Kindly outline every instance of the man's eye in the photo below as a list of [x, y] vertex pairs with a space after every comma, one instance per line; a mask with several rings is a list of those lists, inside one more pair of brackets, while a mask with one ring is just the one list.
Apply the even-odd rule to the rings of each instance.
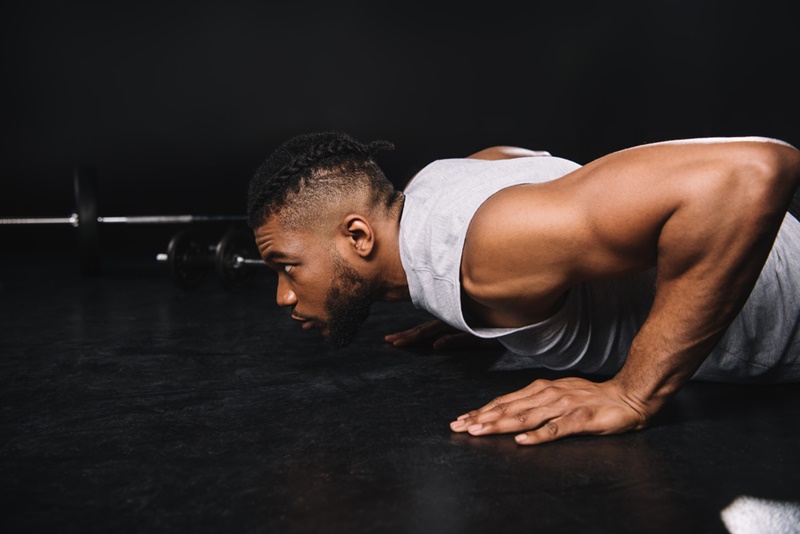
[[283, 266], [283, 270], [287, 273], [289, 273], [291, 270], [293, 266], [291, 265], [286, 264], [284, 265]]

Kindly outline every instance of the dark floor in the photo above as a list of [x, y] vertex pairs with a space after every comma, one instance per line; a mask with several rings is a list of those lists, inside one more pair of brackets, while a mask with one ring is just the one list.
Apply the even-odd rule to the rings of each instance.
[[426, 349], [398, 350], [384, 344], [381, 336], [429, 318], [409, 305], [377, 305], [361, 337], [350, 349], [328, 352], [315, 333], [305, 333], [274, 305], [272, 279], [264, 273], [247, 293], [229, 294], [213, 277], [192, 292], [175, 288], [151, 259], [108, 259], [102, 278], [81, 278], [73, 258], [28, 260], [4, 258], [0, 272], [0, 472], [1, 532], [229, 532], [401, 532], [420, 533], [523, 532], [702, 533], [727, 532], [719, 513], [739, 495], [800, 504], [800, 386], [749, 387], [691, 383], [646, 431], [613, 437], [580, 437], [531, 448], [518, 447], [510, 436], [472, 437], [450, 433], [448, 424], [455, 416], [548, 374], [534, 370], [503, 370], [499, 352], [443, 354]]

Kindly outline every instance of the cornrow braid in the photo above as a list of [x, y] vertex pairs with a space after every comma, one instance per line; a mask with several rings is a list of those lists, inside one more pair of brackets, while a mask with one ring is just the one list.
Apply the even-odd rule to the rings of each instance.
[[[299, 135], [285, 142], [266, 159], [250, 181], [248, 193], [248, 224], [255, 229], [274, 213], [283, 209], [289, 199], [303, 188], [314, 189], [315, 185], [327, 183], [328, 187], [336, 186], [345, 190], [359, 186], [352, 181], [365, 181], [372, 190], [372, 201], [389, 203], [396, 197], [394, 188], [374, 161], [375, 155], [385, 150], [392, 150], [395, 146], [387, 141], [377, 140], [364, 145], [344, 132], [332, 131]], [[338, 184], [330, 184], [332, 176], [336, 176]]]

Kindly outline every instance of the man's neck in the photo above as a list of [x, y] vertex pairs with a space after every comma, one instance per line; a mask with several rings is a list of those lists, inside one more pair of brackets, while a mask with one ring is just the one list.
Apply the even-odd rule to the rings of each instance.
[[378, 299], [384, 301], [410, 301], [410, 293], [406, 274], [401, 261], [399, 242], [401, 208], [396, 216], [382, 221], [379, 232], [380, 240], [378, 263], [379, 270], [377, 274], [379, 281]]

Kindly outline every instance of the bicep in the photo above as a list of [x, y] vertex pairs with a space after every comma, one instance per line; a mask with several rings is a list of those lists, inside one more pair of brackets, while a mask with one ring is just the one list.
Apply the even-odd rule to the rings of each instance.
[[767, 249], [785, 210], [778, 198], [790, 191], [789, 182], [780, 183], [779, 160], [793, 149], [774, 143], [747, 141], [647, 145], [612, 154], [582, 167], [569, 176], [573, 203], [586, 220], [585, 253], [578, 257], [583, 275], [589, 278], [601, 277], [606, 274], [658, 265], [661, 277], [676, 277], [704, 258], [722, 259], [746, 254], [762, 245], [766, 236]]
[[549, 294], [588, 279], [611, 278], [647, 269], [655, 263], [659, 230], [671, 212], [668, 194], [650, 189], [648, 194], [642, 194], [642, 187], [634, 187], [630, 178], [636, 171], [622, 168], [621, 162], [605, 162], [581, 168], [551, 182], [515, 186], [502, 190], [491, 197], [478, 209], [470, 224], [465, 245], [462, 271], [475, 292], [482, 288], [484, 293], [509, 296], [527, 294], [541, 287], [539, 292]]
[[[540, 292], [547, 294], [584, 280], [619, 277], [657, 265], [662, 283], [683, 276], [691, 269], [694, 277], [708, 277], [713, 270], [729, 272], [745, 262], [750, 251], [758, 264], [765, 250], [757, 244], [777, 231], [774, 214], [764, 213], [759, 198], [770, 193], [756, 177], [763, 175], [763, 143], [721, 143], [713, 145], [699, 143], [688, 145], [652, 145], [622, 151], [599, 159], [559, 179], [543, 184], [519, 186], [498, 192], [480, 207], [469, 227], [461, 270], [474, 293], [498, 299], [517, 299]], [[765, 240], [768, 253], [770, 240]]]

